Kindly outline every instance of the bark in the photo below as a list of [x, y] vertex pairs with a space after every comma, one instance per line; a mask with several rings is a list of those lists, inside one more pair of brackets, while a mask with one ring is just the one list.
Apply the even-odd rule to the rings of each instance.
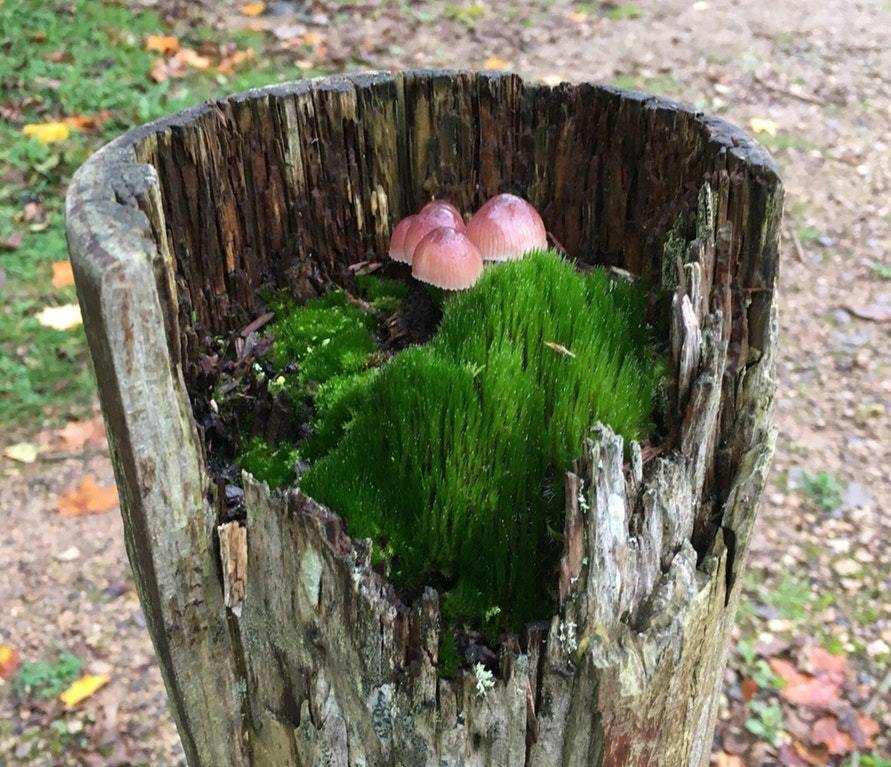
[[[630, 765], [656, 767], [707, 765], [724, 661], [754, 517], [772, 452], [778, 243], [783, 191], [775, 167], [763, 150], [734, 127], [659, 98], [585, 84], [552, 88], [524, 83], [516, 76], [445, 72], [409, 72], [323, 79], [251, 91], [130, 132], [96, 154], [77, 174], [66, 201], [69, 243], [120, 490], [128, 553], [190, 766], [302, 765]], [[370, 543], [351, 539], [341, 518], [295, 489], [277, 494], [245, 476], [246, 521], [228, 520], [188, 398], [200, 383], [199, 355], [211, 336], [241, 329], [259, 313], [258, 288], [283, 285], [302, 298], [342, 282], [350, 264], [384, 255], [391, 223], [436, 195], [469, 210], [500, 190], [521, 193], [538, 206], [554, 239], [582, 264], [602, 264], [633, 273], [650, 287], [650, 315], [670, 340], [669, 437], [657, 449], [631, 444], [626, 464], [622, 442], [604, 425], [595, 425], [566, 481], [565, 551], [555, 578], [559, 612], [502, 643], [496, 679], [471, 668], [452, 682], [437, 678], [439, 607], [433, 588], [407, 606], [369, 565]]]

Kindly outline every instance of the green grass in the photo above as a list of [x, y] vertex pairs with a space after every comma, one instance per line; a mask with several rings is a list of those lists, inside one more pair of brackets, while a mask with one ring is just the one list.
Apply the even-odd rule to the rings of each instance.
[[10, 689], [13, 694], [20, 699], [30, 697], [42, 700], [46, 700], [56, 697], [80, 676], [83, 661], [75, 655], [66, 652], [61, 654], [55, 662], [27, 662], [23, 664], [10, 684]]
[[642, 14], [641, 8], [634, 4], [622, 4], [609, 9], [606, 14], [607, 18], [613, 21], [618, 21], [622, 20], [639, 18]]
[[[0, 243], [15, 235], [23, 238], [19, 248], [0, 254], [0, 268], [5, 273], [4, 306], [0, 314], [0, 427], [14, 426], [31, 430], [88, 414], [95, 389], [82, 330], [56, 331], [41, 327], [34, 317], [43, 307], [75, 302], [74, 288], [53, 289], [51, 285], [51, 263], [67, 258], [63, 224], [63, 192], [74, 171], [100, 145], [126, 129], [212, 97], [259, 85], [313, 74], [273, 60], [263, 46], [263, 38], [253, 33], [225, 33], [240, 49], [253, 48], [255, 58], [229, 77], [214, 71], [189, 70], [185, 77], [156, 84], [148, 75], [161, 54], [144, 51], [146, 34], [172, 34], [154, 12], [135, 13], [121, 5], [99, 0], [5, 0], [0, 3], [0, 84], [4, 105], [20, 113], [0, 123]], [[107, 111], [110, 115], [97, 131], [73, 131], [66, 141], [45, 145], [22, 134], [24, 124], [51, 122], [78, 115], [94, 115]], [[21, 219], [25, 201], [39, 199], [47, 209], [48, 225], [33, 225]], [[195, 48], [214, 39], [221, 43], [219, 31], [199, 28], [179, 37], [181, 45]]]
[[820, 471], [813, 474], [804, 471], [801, 480], [801, 490], [815, 507], [823, 511], [830, 512], [835, 510], [841, 505], [842, 497], [842, 486], [837, 477], [830, 472]]
[[611, 282], [601, 270], [585, 277], [552, 253], [537, 253], [517, 262], [488, 269], [477, 287], [447, 300], [440, 330], [429, 344], [404, 351], [379, 370], [359, 392], [341, 440], [332, 451], [313, 464], [301, 480], [302, 490], [344, 515], [354, 537], [370, 537], [387, 553], [390, 576], [396, 583], [415, 586], [436, 572], [452, 585], [445, 592], [444, 611], [452, 618], [512, 627], [548, 614], [559, 542], [552, 531], [561, 529], [562, 475], [577, 455], [590, 426], [601, 419], [629, 439], [646, 435], [652, 413], [655, 386], [661, 372], [643, 322], [643, 294], [635, 285]]

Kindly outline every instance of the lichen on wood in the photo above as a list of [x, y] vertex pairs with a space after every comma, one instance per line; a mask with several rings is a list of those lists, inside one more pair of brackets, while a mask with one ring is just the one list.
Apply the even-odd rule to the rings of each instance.
[[[772, 418], [777, 330], [775, 300], [782, 187], [770, 158], [744, 134], [723, 122], [662, 99], [586, 84], [545, 87], [502, 74], [409, 72], [334, 78], [277, 86], [226, 99], [133, 131], [95, 155], [76, 176], [67, 199], [68, 237], [121, 496], [128, 553], [190, 766], [357, 765], [626, 765], [702, 767], [708, 759], [724, 655], [755, 513], [775, 440]], [[631, 272], [651, 289], [650, 319], [676, 329], [666, 444], [628, 448], [604, 425], [591, 430], [567, 483], [566, 540], [559, 577], [560, 605], [551, 618], [503, 641], [491, 688], [472, 672], [438, 679], [439, 596], [429, 587], [407, 605], [371, 566], [367, 542], [350, 538], [341, 518], [295, 489], [277, 494], [245, 477], [247, 558], [240, 618], [225, 604], [227, 576], [218, 538], [225, 500], [207, 474], [208, 459], [188, 399], [201, 379], [200, 358], [214, 336], [247, 326], [256, 315], [260, 288], [285, 287], [304, 300], [342, 283], [349, 265], [384, 253], [391, 222], [436, 194], [469, 209], [501, 190], [521, 193], [540, 209], [551, 234], [582, 264], [597, 263]]]

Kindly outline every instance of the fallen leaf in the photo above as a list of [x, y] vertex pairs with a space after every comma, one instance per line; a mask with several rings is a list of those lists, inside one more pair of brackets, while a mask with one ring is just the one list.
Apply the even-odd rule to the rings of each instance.
[[810, 666], [814, 673], [831, 675], [837, 678], [840, 683], [843, 679], [846, 671], [846, 664], [847, 660], [845, 655], [841, 653], [834, 655], [821, 647], [817, 646], [812, 648], [809, 658]]
[[216, 68], [219, 73], [227, 76], [234, 74], [235, 68], [241, 64], [254, 58], [254, 53], [253, 49], [248, 49], [241, 51], [236, 51], [222, 59]]
[[43, 326], [57, 330], [68, 330], [76, 327], [82, 324], [82, 320], [78, 304], [67, 304], [61, 306], [47, 307], [42, 310], [36, 316], [37, 321]]
[[74, 278], [71, 264], [69, 260], [53, 262], [52, 267], [53, 274], [52, 279], [52, 287], [59, 289], [70, 286], [74, 284]]
[[323, 38], [321, 34], [317, 32], [313, 31], [308, 31], [304, 36], [302, 41], [305, 46], [315, 47], [323, 43]]
[[0, 249], [7, 251], [16, 251], [21, 245], [25, 235], [20, 231], [16, 231], [0, 242]]
[[94, 475], [86, 474], [78, 486], [63, 493], [57, 500], [57, 511], [63, 516], [78, 516], [88, 514], [108, 512], [119, 503], [116, 486], [102, 487], [97, 483]]
[[0, 679], [8, 680], [12, 678], [19, 666], [21, 661], [20, 655], [13, 647], [5, 645], [0, 645]]
[[891, 321], [891, 304], [868, 304], [859, 306], [849, 306], [845, 307], [850, 313], [861, 319], [876, 322], [886, 322]]
[[97, 130], [113, 116], [110, 110], [104, 110], [92, 115], [84, 115], [78, 114], [65, 117], [61, 121], [75, 130]]
[[97, 447], [102, 447], [105, 443], [104, 421], [98, 417], [87, 421], [70, 421], [63, 427], [55, 431], [54, 436], [60, 441], [62, 449], [74, 452], [82, 450], [88, 443]]
[[40, 447], [36, 444], [25, 442], [11, 445], [4, 449], [4, 454], [6, 457], [21, 463], [30, 464], [35, 461], [40, 451]]
[[181, 48], [170, 58], [166, 60], [162, 59], [157, 61], [150, 73], [150, 78], [156, 82], [163, 82], [172, 78], [181, 78], [187, 74], [189, 67], [200, 70], [207, 70], [211, 65], [210, 58], [198, 54], [195, 50], [187, 48]]
[[783, 659], [772, 658], [768, 661], [772, 669], [786, 684], [780, 691], [781, 697], [791, 703], [811, 708], [824, 709], [831, 708], [838, 700], [839, 690], [841, 679], [837, 679], [824, 675], [816, 677], [802, 673], [791, 663]]
[[576, 354], [571, 351], [566, 347], [560, 344], [554, 342], [548, 341], [543, 341], [544, 345], [562, 354], [571, 358], [575, 358]]
[[85, 675], [73, 683], [64, 691], [59, 695], [59, 699], [64, 705], [66, 709], [70, 709], [77, 705], [84, 700], [90, 697], [110, 681], [110, 676], [103, 674], [98, 675]]
[[742, 698], [745, 703], [748, 703], [753, 697], [758, 690], [758, 685], [752, 677], [746, 677], [741, 684], [741, 688]]
[[46, 209], [41, 200], [30, 200], [24, 204], [21, 216], [22, 220], [27, 223], [40, 223], [46, 221], [48, 217]]
[[796, 741], [793, 744], [794, 751], [804, 762], [815, 767], [822, 767], [828, 763], [830, 754], [824, 746], [815, 747]]
[[493, 56], [486, 59], [483, 66], [485, 70], [495, 71], [507, 69], [509, 65], [506, 61], [497, 57]]
[[853, 739], [847, 734], [839, 730], [836, 718], [831, 716], [821, 718], [815, 722], [811, 730], [810, 737], [811, 742], [817, 745], [824, 745], [830, 754], [838, 756], [846, 755], [852, 751], [855, 745]]
[[749, 122], [750, 127], [754, 133], [765, 133], [771, 136], [776, 136], [779, 128], [778, 124], [774, 121], [766, 118], [752, 117]]
[[188, 48], [181, 48], [178, 52], [172, 59], [199, 70], [207, 70], [211, 65], [211, 61], [208, 57], [198, 54], [195, 50]]
[[723, 751], [721, 751], [716, 754], [716, 767], [743, 767], [743, 763], [740, 757]]
[[27, 124], [22, 128], [22, 132], [25, 136], [33, 138], [45, 144], [64, 141], [68, 139], [70, 134], [70, 130], [69, 126], [62, 122], [49, 122], [40, 124]]
[[145, 50], [149, 52], [157, 52], [166, 55], [171, 55], [177, 52], [180, 48], [179, 42], [177, 36], [167, 35], [147, 35], [145, 41]]
[[264, 2], [252, 2], [241, 6], [240, 10], [243, 15], [250, 17], [256, 17], [263, 13], [266, 7]]
[[779, 763], [786, 767], [808, 767], [809, 763], [800, 757], [796, 749], [789, 745], [785, 745], [780, 748], [779, 755], [781, 762]]

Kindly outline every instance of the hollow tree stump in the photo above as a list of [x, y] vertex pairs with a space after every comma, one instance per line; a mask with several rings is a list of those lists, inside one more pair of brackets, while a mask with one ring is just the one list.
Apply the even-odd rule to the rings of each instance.
[[[252, 91], [131, 131], [100, 151], [78, 172], [66, 199], [69, 243], [120, 491], [128, 554], [188, 761], [194, 767], [305, 765], [616, 765], [700, 767], [708, 762], [725, 654], [756, 509], [771, 455], [781, 183], [770, 157], [738, 129], [672, 102], [606, 87], [528, 85], [515, 76], [448, 72], [409, 72], [331, 78]], [[304, 298], [342, 282], [349, 264], [384, 255], [391, 224], [435, 195], [470, 210], [501, 190], [519, 193], [537, 205], [552, 235], [579, 263], [600, 263], [637, 274], [650, 289], [652, 316], [670, 339], [669, 434], [658, 452], [632, 444], [626, 465], [621, 438], [596, 424], [566, 480], [565, 551], [554, 584], [560, 596], [557, 615], [504, 642], [494, 685], [470, 669], [454, 682], [437, 677], [439, 595], [430, 587], [409, 606], [369, 566], [369, 543], [351, 540], [341, 518], [298, 491], [274, 492], [245, 476], [246, 521], [228, 520], [190, 404], [210, 337], [241, 329], [259, 313], [258, 288], [282, 285]]]

